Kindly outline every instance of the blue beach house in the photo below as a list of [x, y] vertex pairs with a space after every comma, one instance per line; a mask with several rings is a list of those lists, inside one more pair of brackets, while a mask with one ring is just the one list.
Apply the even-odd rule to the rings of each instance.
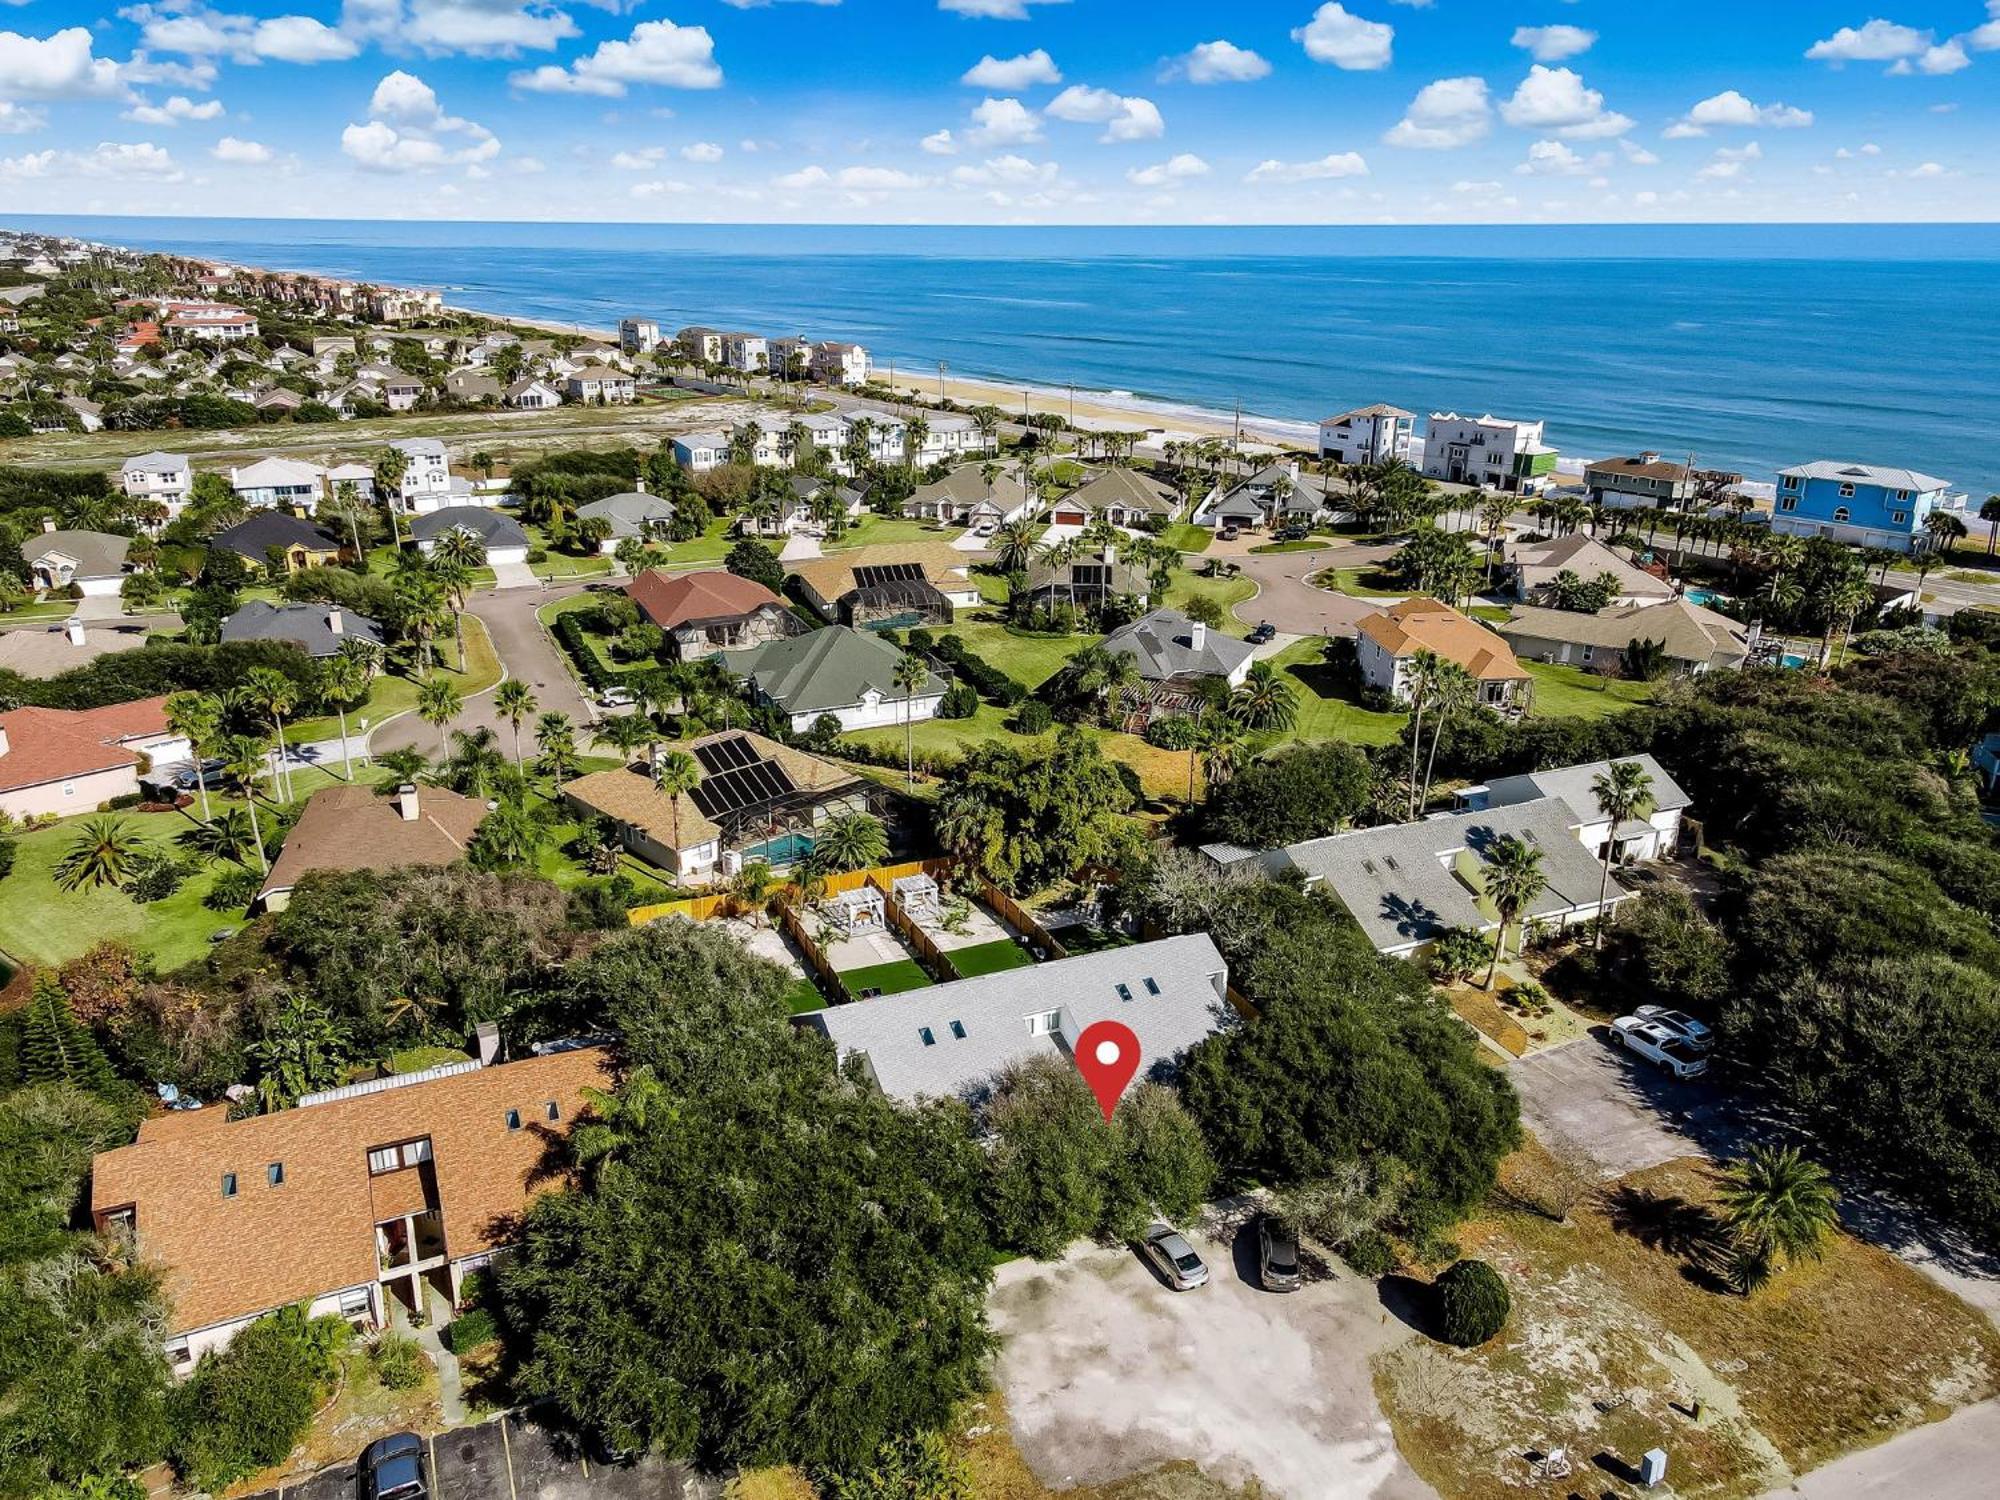
[[1777, 533], [1824, 537], [1859, 546], [1913, 552], [1928, 539], [1924, 520], [1932, 511], [1963, 508], [1965, 496], [1949, 493], [1949, 482], [1907, 469], [1863, 464], [1820, 461], [1780, 471], [1772, 523]]

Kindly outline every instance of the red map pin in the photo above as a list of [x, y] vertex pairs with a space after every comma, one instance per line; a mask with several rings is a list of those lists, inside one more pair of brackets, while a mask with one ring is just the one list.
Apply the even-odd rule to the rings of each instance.
[[1074, 1060], [1082, 1077], [1094, 1094], [1107, 1121], [1111, 1119], [1123, 1091], [1137, 1073], [1141, 1060], [1138, 1038], [1130, 1028], [1117, 1021], [1105, 1020], [1091, 1024], [1079, 1036], [1074, 1052]]

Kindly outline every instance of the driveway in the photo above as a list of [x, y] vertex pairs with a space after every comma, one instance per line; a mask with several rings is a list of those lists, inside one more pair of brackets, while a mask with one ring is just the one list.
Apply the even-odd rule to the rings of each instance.
[[1729, 1156], [1741, 1145], [1742, 1129], [1719, 1089], [1702, 1080], [1677, 1080], [1612, 1048], [1600, 1026], [1592, 1034], [1516, 1061], [1508, 1071], [1521, 1098], [1523, 1120], [1543, 1141], [1564, 1140], [1588, 1154], [1609, 1179], [1691, 1155]]
[[1353, 637], [1357, 621], [1380, 608], [1381, 601], [1352, 598], [1314, 587], [1305, 580], [1328, 567], [1364, 566], [1392, 554], [1395, 547], [1360, 547], [1336, 544], [1325, 548], [1284, 553], [1245, 553], [1235, 558], [1244, 575], [1258, 584], [1259, 594], [1235, 607], [1237, 618], [1248, 625], [1266, 621], [1287, 635], [1324, 635]]
[[1189, 1236], [1213, 1270], [1209, 1286], [1175, 1294], [1129, 1249], [1081, 1249], [1056, 1264], [1014, 1261], [1000, 1268], [989, 1312], [1004, 1341], [998, 1369], [1018, 1448], [1044, 1484], [1057, 1488], [1104, 1483], [1177, 1460], [1191, 1460], [1212, 1478], [1236, 1487], [1254, 1480], [1272, 1497], [1412, 1500], [1432, 1494], [1401, 1458], [1372, 1391], [1370, 1357], [1412, 1335], [1380, 1303], [1373, 1285], [1340, 1269], [1282, 1297], [1257, 1290], [1247, 1281], [1255, 1233], [1242, 1234], [1241, 1253], [1198, 1232]]
[[[631, 1500], [718, 1500], [724, 1491], [721, 1482], [652, 1457], [629, 1466], [608, 1466], [579, 1457], [544, 1429], [517, 1416], [503, 1416], [479, 1425], [456, 1429], [427, 1439], [434, 1500]], [[306, 1480], [252, 1496], [246, 1500], [358, 1500], [357, 1468], [352, 1462], [320, 1471]]]

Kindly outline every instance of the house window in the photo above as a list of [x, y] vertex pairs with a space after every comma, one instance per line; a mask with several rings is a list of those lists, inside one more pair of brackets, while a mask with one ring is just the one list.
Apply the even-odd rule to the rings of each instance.
[[510, 1108], [505, 1111], [505, 1125], [507, 1130], [516, 1131], [520, 1129], [522, 1123], [520, 1111], [515, 1108]]
[[1786, 496], [1781, 498], [1779, 507], [1781, 511], [1790, 512], [1797, 510], [1797, 496]]
[[1799, 486], [1799, 477], [1795, 475], [1784, 475], [1782, 479], [1782, 488], [1786, 490], [1797, 490]]
[[188, 1340], [184, 1337], [167, 1340], [164, 1345], [164, 1351], [172, 1364], [177, 1367], [186, 1365], [192, 1361], [192, 1355]]
[[1898, 510], [1893, 512], [1892, 519], [1893, 523], [1899, 525], [1906, 524], [1907, 518], [1907, 512], [1903, 510]]
[[1130, 1002], [1133, 998], [1132, 993], [1128, 985], [1120, 982], [1114, 986], [1121, 1002]]
[[368, 1154], [368, 1164], [371, 1175], [377, 1175], [394, 1170], [401, 1165], [398, 1147], [391, 1147], [371, 1149]]
[[221, 1175], [220, 1187], [222, 1196], [226, 1198], [232, 1198], [237, 1195], [237, 1175], [233, 1172], [226, 1172]]
[[1838, 493], [1841, 498], [1852, 498], [1855, 494], [1855, 486], [1851, 483], [1844, 483], [1840, 485]]
[[557, 1101], [551, 1100], [544, 1103], [545, 1117], [549, 1122], [559, 1122], [561, 1118], [560, 1106]]
[[1850, 511], [1847, 506], [1835, 507], [1832, 518], [1835, 523], [1847, 523], [1850, 519]]
[[404, 1165], [411, 1166], [431, 1160], [432, 1148], [428, 1137], [406, 1142], [402, 1148], [402, 1157]]
[[1907, 502], [1911, 493], [1906, 490], [1900, 490], [1896, 492], [1896, 500], [1900, 502]]
[[266, 1171], [267, 1179], [267, 1185], [273, 1188], [280, 1187], [285, 1183], [284, 1164], [280, 1161], [268, 1163]]
[[1060, 1010], [1051, 1010], [1026, 1017], [1030, 1036], [1040, 1036], [1054, 1033], [1060, 1026]]
[[936, 1040], [932, 1027], [919, 1027], [919, 1035], [925, 1047], [935, 1046]]
[[340, 1317], [351, 1318], [370, 1315], [373, 1311], [370, 1295], [366, 1288], [355, 1288], [341, 1293], [338, 1305]]
[[961, 1040], [966, 1039], [967, 1033], [961, 1020], [954, 1019], [949, 1024], [949, 1028], [954, 1038]]

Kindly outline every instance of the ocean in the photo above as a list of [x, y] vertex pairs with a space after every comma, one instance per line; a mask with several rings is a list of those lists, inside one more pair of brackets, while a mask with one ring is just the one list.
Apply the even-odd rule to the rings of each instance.
[[1769, 482], [1777, 468], [1822, 457], [1904, 466], [1941, 476], [1979, 500], [2000, 487], [2000, 225], [1123, 228], [661, 225], [173, 219], [28, 215], [0, 222], [110, 242], [443, 290], [449, 302], [484, 311], [605, 326], [626, 315], [860, 341], [900, 375], [937, 372], [1128, 395], [1165, 407], [1255, 413], [1302, 435], [1325, 414], [1372, 402], [1547, 421], [1549, 441], [1572, 457], [1654, 450]]

